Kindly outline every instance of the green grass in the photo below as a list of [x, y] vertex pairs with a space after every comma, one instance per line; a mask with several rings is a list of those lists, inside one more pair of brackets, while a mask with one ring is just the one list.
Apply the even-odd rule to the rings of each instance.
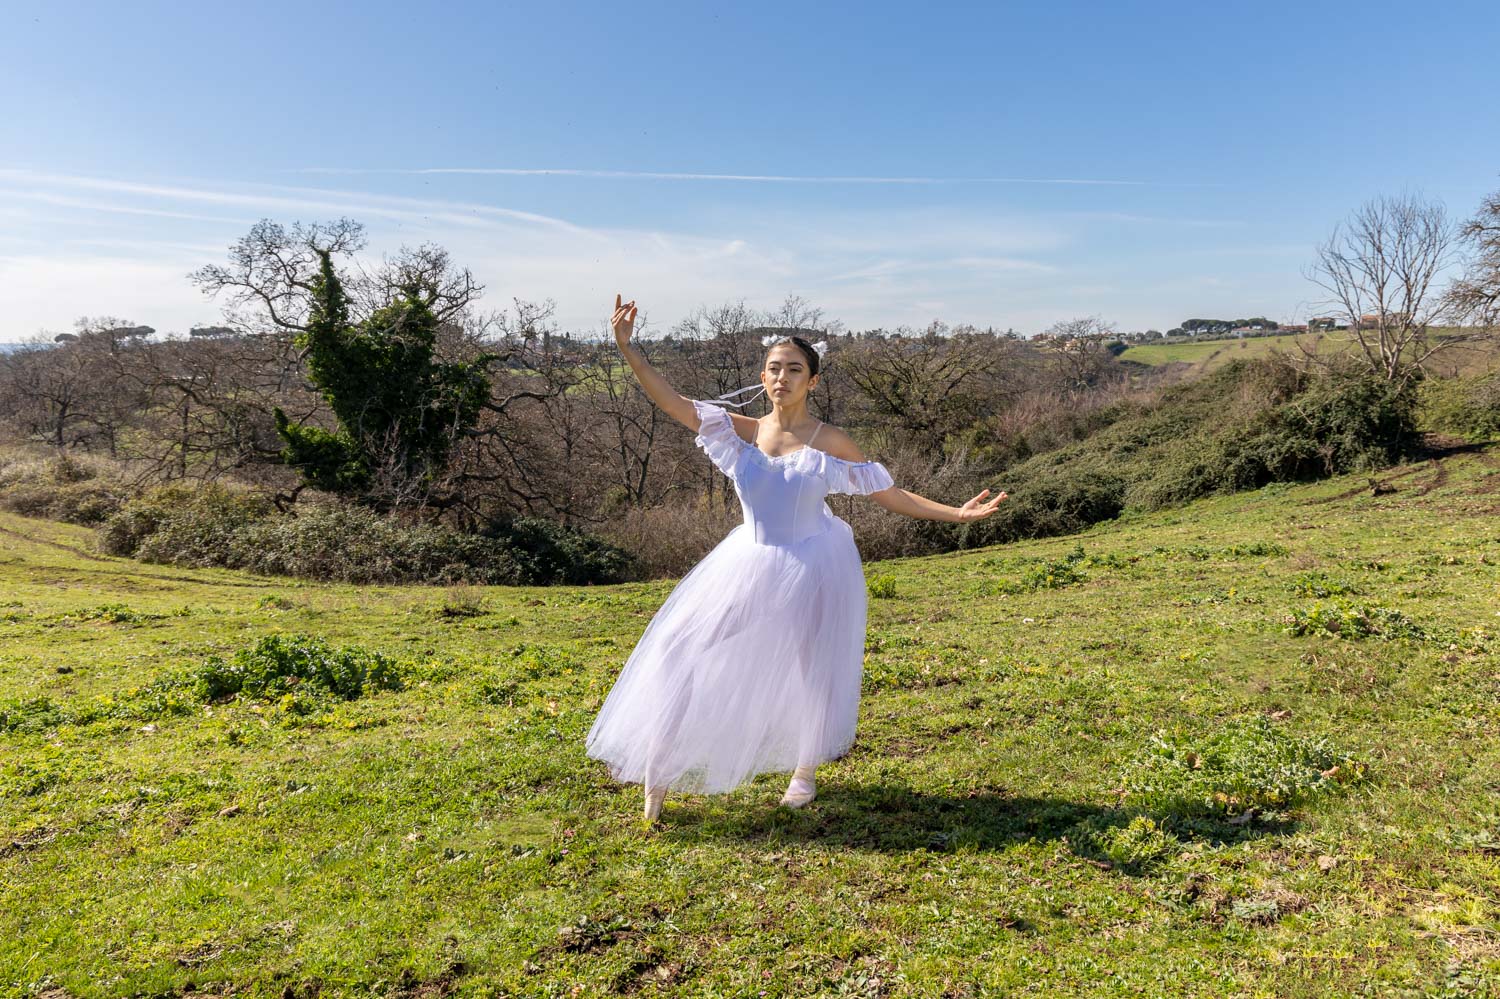
[[1209, 370], [1237, 358], [1246, 359], [1264, 357], [1278, 350], [1300, 354], [1301, 347], [1325, 351], [1333, 345], [1326, 334], [1309, 333], [1247, 338], [1243, 340], [1220, 340], [1166, 344], [1143, 344], [1130, 346], [1119, 356], [1123, 360], [1155, 366], [1176, 362], [1197, 365]]
[[[1363, 476], [1241, 494], [1107, 524], [1078, 536], [873, 564], [864, 699], [855, 749], [819, 771], [819, 798], [799, 812], [775, 808], [787, 775], [768, 775], [726, 797], [669, 797], [658, 825], [640, 819], [640, 787], [614, 784], [582, 741], [609, 685], [671, 583], [544, 589], [341, 586], [149, 565], [91, 554], [87, 530], [0, 514], [0, 995], [171, 995], [236, 988], [235, 995], [790, 996], [1186, 995], [1209, 996], [1490, 995], [1500, 986], [1500, 657], [1500, 452], [1492, 449], [1388, 471], [1396, 492], [1373, 497]], [[293, 672], [265, 666], [293, 646], [321, 661], [394, 662], [402, 683], [327, 694], [312, 680], [259, 697], [202, 704], [189, 682], [240, 664], [284, 686]]]
[[[1266, 357], [1280, 351], [1299, 358], [1307, 351], [1319, 354], [1359, 350], [1348, 331], [1307, 333], [1168, 344], [1144, 344], [1130, 346], [1119, 355], [1122, 360], [1153, 366], [1177, 363], [1193, 365], [1205, 372], [1234, 360]], [[1456, 345], [1435, 359], [1435, 368], [1440, 374], [1473, 373], [1491, 368], [1496, 360], [1494, 347], [1479, 345]]]

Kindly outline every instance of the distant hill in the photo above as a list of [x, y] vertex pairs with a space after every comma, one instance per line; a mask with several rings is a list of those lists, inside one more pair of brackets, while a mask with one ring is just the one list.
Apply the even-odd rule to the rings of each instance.
[[[1300, 356], [1306, 350], [1318, 353], [1358, 350], [1347, 332], [1311, 332], [1305, 333], [1259, 336], [1242, 339], [1221, 339], [1158, 344], [1132, 345], [1119, 355], [1122, 361], [1152, 366], [1176, 363], [1193, 365], [1205, 372], [1214, 370], [1233, 360], [1265, 357], [1277, 351]], [[1490, 345], [1470, 344], [1453, 348], [1434, 366], [1438, 374], [1445, 376], [1489, 370], [1497, 352]]]

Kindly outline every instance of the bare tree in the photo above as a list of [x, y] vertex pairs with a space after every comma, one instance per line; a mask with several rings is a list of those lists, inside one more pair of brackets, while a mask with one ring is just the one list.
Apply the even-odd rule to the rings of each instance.
[[[1323, 304], [1348, 323], [1347, 340], [1357, 345], [1366, 370], [1399, 387], [1421, 375], [1432, 356], [1469, 338], [1462, 335], [1435, 336], [1433, 328], [1451, 306], [1436, 284], [1453, 259], [1457, 234], [1442, 205], [1411, 194], [1377, 197], [1363, 204], [1320, 245], [1308, 277], [1331, 295]], [[1329, 360], [1305, 350], [1310, 360]]]
[[1449, 288], [1448, 299], [1451, 320], [1460, 327], [1459, 334], [1469, 334], [1471, 338], [1500, 338], [1500, 191], [1486, 197], [1474, 217], [1463, 226], [1460, 236], [1461, 248], [1467, 252], [1463, 273]]
[[1096, 315], [1059, 321], [1043, 332], [1052, 348], [1048, 358], [1064, 393], [1074, 401], [1108, 380], [1124, 377], [1115, 363], [1115, 355], [1108, 345], [1118, 339], [1117, 326]]
[[602, 362], [600, 343], [579, 340], [558, 331], [552, 320], [555, 302], [536, 303], [516, 298], [513, 312], [487, 317], [487, 336], [475, 336], [475, 345], [501, 360], [492, 373], [491, 392], [480, 421], [455, 451], [451, 470], [453, 509], [465, 522], [478, 523], [506, 513], [558, 516], [565, 522], [590, 518], [597, 502], [596, 483], [584, 446], [592, 425], [601, 421], [587, 385]]
[[57, 447], [80, 447], [116, 455], [122, 430], [131, 423], [142, 403], [125, 376], [129, 354], [136, 352], [153, 330], [113, 317], [82, 318], [75, 323], [75, 332], [56, 334], [49, 344], [43, 334], [33, 338], [6, 358], [10, 419], [26, 437], [45, 440]]
[[825, 320], [823, 308], [814, 306], [796, 294], [789, 294], [779, 308], [765, 312], [763, 324], [772, 327], [817, 330], [828, 336], [838, 336], [843, 332], [844, 326], [840, 320]]
[[853, 340], [843, 344], [838, 356], [839, 373], [856, 388], [870, 421], [890, 428], [903, 442], [939, 454], [948, 435], [961, 433], [982, 417], [996, 397], [1006, 392], [997, 376], [1003, 371], [1003, 359], [1014, 347], [985, 334], [963, 333], [945, 336], [946, 328], [935, 322], [920, 333], [906, 328], [897, 329], [894, 335]]
[[211, 338], [172, 338], [141, 345], [123, 371], [123, 377], [135, 386], [143, 399], [139, 421], [145, 431], [132, 442], [134, 455], [147, 461], [155, 477], [163, 479], [195, 477], [211, 480], [230, 470], [243, 472], [252, 466], [280, 466], [279, 455], [283, 443], [276, 435], [270, 410], [278, 404], [308, 408], [311, 393], [288, 384], [282, 373], [288, 365], [288, 345], [276, 338], [228, 335]]
[[290, 228], [264, 218], [230, 248], [228, 265], [205, 265], [189, 277], [208, 296], [226, 295], [226, 316], [236, 325], [263, 332], [277, 331], [294, 332], [304, 330], [314, 282], [319, 272], [319, 249], [337, 256], [352, 255], [365, 245], [364, 227], [351, 219], [340, 219], [330, 224], [295, 224]]

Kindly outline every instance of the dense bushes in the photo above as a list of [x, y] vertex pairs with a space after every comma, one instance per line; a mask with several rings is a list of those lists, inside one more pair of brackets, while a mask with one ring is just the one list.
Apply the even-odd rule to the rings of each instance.
[[116, 478], [107, 464], [64, 454], [56, 457], [41, 458], [18, 455], [0, 456], [0, 508], [26, 516], [45, 518], [90, 526], [100, 523], [118, 508], [127, 490]]
[[1329, 378], [1312, 382], [1304, 391], [1239, 423], [1219, 428], [1206, 428], [1178, 447], [1167, 448], [1154, 474], [1139, 479], [1131, 495], [1132, 504], [1148, 510], [1186, 502], [1208, 495], [1257, 488], [1272, 482], [1303, 480], [1384, 467], [1411, 453], [1416, 446], [1415, 395], [1370, 378]]
[[1422, 385], [1421, 400], [1424, 425], [1429, 429], [1462, 437], [1475, 443], [1500, 438], [1500, 374], [1490, 374], [1479, 378], [1461, 379], [1430, 379]]
[[100, 526], [97, 536], [98, 547], [105, 553], [137, 557], [147, 561], [184, 565], [206, 566], [235, 564], [239, 531], [274, 512], [274, 507], [264, 495], [213, 484], [196, 485], [176, 484], [160, 487], [123, 505]]
[[1368, 377], [1345, 373], [1314, 375], [1272, 360], [1235, 361], [1200, 380], [1168, 390], [1154, 409], [1118, 419], [1086, 440], [1024, 462], [1006, 471], [997, 484], [1011, 495], [994, 516], [957, 530], [960, 547], [972, 547], [1023, 538], [1071, 533], [1131, 509], [1150, 510], [1184, 503], [1204, 496], [1260, 487], [1271, 482], [1304, 480], [1385, 466], [1412, 453], [1418, 445], [1415, 394]]
[[260, 495], [211, 485], [195, 488], [181, 486], [163, 487], [125, 505], [100, 527], [97, 540], [102, 551], [173, 565], [238, 568], [254, 572], [358, 583], [574, 584], [612, 582], [623, 579], [631, 564], [628, 553], [584, 533], [532, 517], [493, 527], [486, 535], [468, 534], [438, 525], [406, 525], [357, 506], [310, 507], [295, 516], [281, 515]]
[[1087, 466], [1072, 468], [1064, 466], [1047, 469], [1039, 474], [1005, 502], [987, 522], [997, 540], [1052, 536], [1077, 532], [1092, 524], [1117, 517], [1124, 507], [1126, 481], [1117, 475]]
[[[1239, 360], [1191, 382], [1145, 392], [1090, 397], [1060, 412], [1056, 395], [1031, 389], [973, 432], [937, 465], [930, 451], [909, 453], [894, 444], [880, 450], [904, 486], [927, 495], [968, 497], [985, 485], [1011, 494], [993, 517], [968, 525], [908, 520], [866, 504], [831, 501], [854, 527], [866, 558], [887, 558], [1076, 532], [1130, 510], [1154, 510], [1211, 495], [1386, 466], [1417, 447], [1415, 391], [1395, 391], [1381, 380], [1353, 373], [1311, 373], [1283, 360]], [[300, 504], [296, 517], [278, 514], [263, 496], [216, 486], [169, 486], [120, 506], [121, 475], [107, 463], [60, 459], [0, 462], [0, 506], [28, 514], [102, 525], [98, 540], [105, 551], [171, 564], [227, 567], [348, 582], [590, 583], [682, 573], [733, 524], [735, 512], [680, 505], [622, 511], [607, 527], [609, 541], [537, 518], [500, 522], [475, 534], [381, 517], [365, 508]], [[1500, 378], [1420, 385], [1427, 425], [1479, 439], [1500, 432]]]

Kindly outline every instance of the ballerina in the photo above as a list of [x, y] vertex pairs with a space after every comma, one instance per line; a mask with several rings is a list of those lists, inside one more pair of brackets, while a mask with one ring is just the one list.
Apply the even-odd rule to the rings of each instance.
[[[630, 341], [638, 308], [618, 295], [611, 325], [619, 348], [647, 394], [665, 413], [697, 432], [694, 441], [733, 482], [745, 518], [679, 581], [641, 636], [602, 705], [585, 741], [587, 756], [607, 763], [614, 780], [643, 783], [646, 819], [658, 819], [667, 790], [722, 794], [765, 772], [794, 772], [780, 805], [799, 808], [816, 797], [815, 768], [846, 753], [854, 741], [862, 674], [867, 610], [866, 583], [851, 529], [824, 501], [829, 493], [868, 495], [885, 509], [915, 518], [960, 522], [989, 517], [1007, 495], [984, 490], [958, 508], [898, 488], [883, 463], [867, 459], [848, 434], [811, 416], [806, 401], [819, 382], [821, 349], [800, 337], [769, 338], [760, 382], [712, 401], [690, 399], [676, 392]], [[761, 420], [726, 410], [729, 398], [757, 388], [768, 396], [773, 411]]]

